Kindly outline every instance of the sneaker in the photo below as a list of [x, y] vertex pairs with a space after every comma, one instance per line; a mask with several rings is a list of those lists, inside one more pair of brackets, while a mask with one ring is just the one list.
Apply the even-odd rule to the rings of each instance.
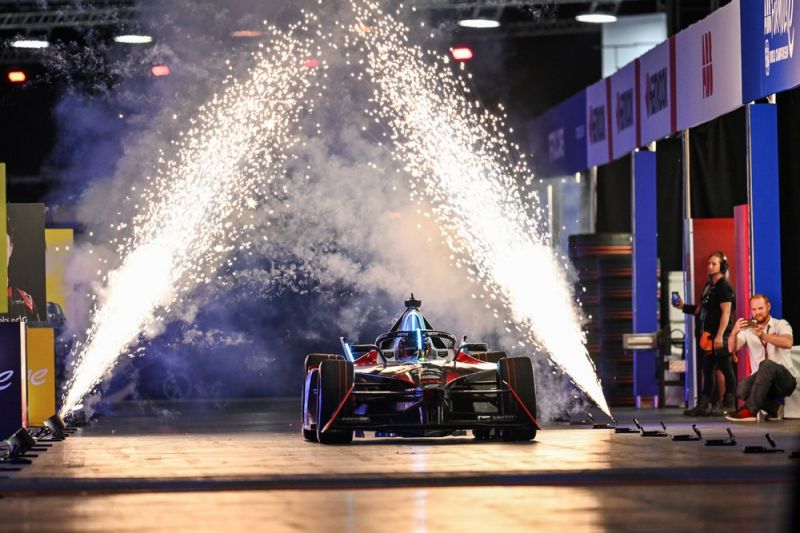
[[770, 406], [765, 409], [760, 409], [758, 415], [759, 421], [775, 420], [779, 420], [783, 419], [783, 412], [784, 406], [777, 402], [773, 402]]
[[754, 422], [758, 419], [757, 415], [752, 412], [746, 407], [742, 407], [732, 414], [726, 416], [725, 418], [730, 421], [741, 422]]

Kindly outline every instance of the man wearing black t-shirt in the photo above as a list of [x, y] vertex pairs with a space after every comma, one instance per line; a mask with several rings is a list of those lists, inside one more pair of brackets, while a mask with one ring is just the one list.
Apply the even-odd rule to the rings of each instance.
[[[698, 356], [701, 364], [703, 379], [702, 391], [697, 406], [683, 412], [688, 416], [703, 416], [714, 415], [721, 416], [727, 411], [736, 411], [735, 401], [736, 379], [732, 364], [732, 356], [728, 349], [728, 338], [734, 325], [735, 297], [734, 290], [726, 278], [728, 263], [726, 256], [721, 252], [714, 252], [708, 259], [708, 281], [705, 286], [699, 305], [685, 305], [680, 297], [674, 305], [685, 313], [695, 315], [697, 319], [696, 333], [697, 337]], [[715, 366], [723, 374], [725, 381], [725, 393], [722, 407], [713, 411], [710, 400], [715, 382], [714, 375]]]

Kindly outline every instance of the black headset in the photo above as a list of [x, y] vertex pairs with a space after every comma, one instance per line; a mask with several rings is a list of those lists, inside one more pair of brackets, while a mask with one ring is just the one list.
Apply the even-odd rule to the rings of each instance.
[[711, 254], [712, 256], [716, 256], [720, 258], [720, 274], [724, 274], [728, 272], [729, 265], [727, 256], [722, 251], [718, 251]]

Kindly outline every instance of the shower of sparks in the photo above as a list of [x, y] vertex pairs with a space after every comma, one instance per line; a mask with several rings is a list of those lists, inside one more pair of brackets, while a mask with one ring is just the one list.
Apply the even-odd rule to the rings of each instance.
[[[131, 350], [143, 335], [164, 325], [173, 306], [201, 284], [209, 283], [232, 254], [250, 248], [247, 213], [264, 202], [271, 182], [283, 174], [287, 150], [296, 140], [290, 133], [308, 104], [306, 95], [321, 83], [312, 79], [325, 65], [306, 66], [306, 59], [320, 54], [309, 49], [310, 39], [294, 37], [306, 30], [308, 24], [316, 21], [314, 15], [304, 12], [305, 22], [285, 32], [264, 24], [270, 42], [253, 53], [253, 66], [241, 82], [229, 76], [222, 82], [222, 90], [201, 108], [175, 143], [175, 157], [170, 160], [163, 154], [159, 159], [160, 169], [134, 201], [141, 208], [131, 224], [132, 232], [115, 243], [120, 261], [119, 266], [105, 276], [84, 342], [77, 349], [77, 361], [60, 413], [64, 415], [76, 409], [86, 395], [109, 373], [120, 356]], [[123, 232], [128, 225], [120, 224], [118, 229]]]
[[[493, 305], [487, 304], [489, 308], [505, 307], [525, 340], [519, 342], [544, 348], [550, 356], [603, 411], [610, 415], [594, 366], [588, 354], [578, 314], [571, 297], [564, 258], [555, 257], [547, 235], [538, 225], [543, 216], [530, 186], [533, 177], [521, 159], [514, 159], [520, 148], [506, 139], [506, 127], [502, 117], [482, 109], [462, 77], [453, 75], [447, 57], [429, 53], [409, 43], [409, 28], [371, 1], [351, 0], [356, 16], [355, 32], [363, 43], [358, 50], [366, 55], [366, 73], [374, 88], [372, 115], [376, 121], [388, 125], [392, 137], [394, 154], [412, 177], [413, 195], [436, 206], [434, 211], [449, 246], [459, 262], [469, 266], [472, 280], [482, 285]], [[371, 31], [358, 31], [367, 26]]]

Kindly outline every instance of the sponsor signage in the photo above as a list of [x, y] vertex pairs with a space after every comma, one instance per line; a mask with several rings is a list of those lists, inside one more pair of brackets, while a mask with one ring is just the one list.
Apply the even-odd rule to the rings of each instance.
[[742, 103], [742, 90], [741, 37], [739, 33], [730, 29], [739, 27], [740, 12], [737, 3], [733, 2], [717, 10], [709, 16], [679, 33], [675, 39], [676, 64], [677, 114], [677, 130], [683, 130], [708, 121], [738, 108]]
[[638, 86], [639, 90], [639, 114], [641, 126], [640, 141], [636, 144], [643, 145], [658, 140], [677, 131], [677, 120], [675, 100], [675, 80], [673, 75], [675, 59], [675, 41], [673, 37], [644, 54], [639, 60]]
[[581, 91], [548, 111], [529, 124], [529, 136], [537, 173], [544, 177], [550, 177], [576, 173], [586, 168], [586, 139], [584, 119], [585, 98], [585, 91]]
[[55, 385], [54, 330], [50, 328], [29, 328], [27, 332], [27, 341], [28, 413], [28, 422], [32, 425], [42, 425], [45, 419], [53, 415], [56, 411], [55, 395], [56, 391]]
[[741, 22], [741, 40], [743, 101], [746, 103], [768, 95], [790, 89], [800, 84], [800, 59], [795, 48], [795, 36], [799, 18], [794, 16], [800, 6], [800, 0], [746, 0], [739, 3]]
[[613, 146], [612, 160], [626, 155], [638, 146], [636, 133], [637, 129], [636, 98], [636, 62], [634, 61], [616, 72], [610, 79], [610, 91]]
[[0, 440], [4, 440], [9, 437], [19, 428], [27, 425], [26, 406], [26, 380], [27, 370], [25, 358], [25, 324], [21, 322], [0, 322]]
[[586, 114], [585, 119], [587, 143], [586, 141], [587, 165], [590, 167], [603, 164], [611, 160], [612, 148], [610, 114], [609, 115], [610, 102], [607, 93], [607, 80], [602, 80], [586, 88]]

